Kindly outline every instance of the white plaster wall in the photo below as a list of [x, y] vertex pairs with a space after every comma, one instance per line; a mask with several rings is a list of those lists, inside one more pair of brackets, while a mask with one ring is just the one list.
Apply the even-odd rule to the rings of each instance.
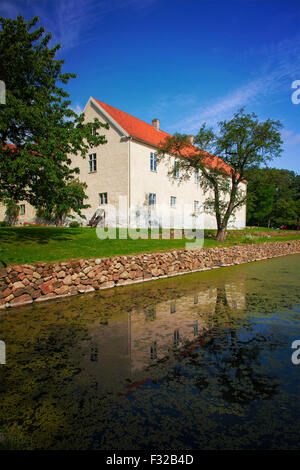
[[[157, 172], [150, 171], [150, 153], [155, 151], [155, 147], [132, 140], [130, 143], [130, 205], [132, 209], [131, 218], [131, 226], [142, 225], [142, 219], [135, 216], [137, 212], [147, 211], [147, 202], [149, 193], [156, 193], [156, 198], [157, 212], [162, 213], [168, 212], [181, 220], [180, 217], [184, 212], [190, 216], [187, 223], [193, 224], [191, 214], [194, 213], [194, 200], [199, 201], [200, 205], [200, 212], [197, 219], [200, 227], [203, 223], [205, 228], [216, 229], [216, 223], [215, 216], [207, 213], [203, 213], [203, 204], [207, 196], [203, 191], [199, 184], [195, 183], [194, 174], [188, 181], [178, 182], [168, 176], [168, 170], [174, 163], [174, 158], [164, 161], [157, 165]], [[229, 228], [244, 228], [246, 223], [245, 213], [245, 207], [242, 207], [230, 221]], [[176, 208], [170, 208], [170, 200], [171, 196], [176, 197]], [[190, 205], [186, 211], [185, 205]], [[183, 227], [180, 223], [178, 227]]]
[[[78, 176], [81, 181], [87, 183], [86, 195], [89, 197], [84, 201], [92, 206], [88, 209], [81, 212], [86, 216], [86, 220], [80, 220], [84, 224], [88, 222], [98, 207], [102, 207], [106, 209], [105, 205], [99, 206], [99, 193], [108, 193], [108, 204], [118, 207], [119, 195], [127, 196], [128, 192], [128, 149], [129, 145], [128, 140], [124, 139], [118, 130], [112, 124], [108, 130], [101, 128], [97, 131], [102, 135], [105, 135], [107, 140], [106, 144], [90, 149], [86, 158], [84, 159], [79, 155], [70, 156], [72, 160], [72, 165], [79, 167], [80, 173]], [[96, 116], [100, 122], [107, 123], [106, 119], [92, 102], [89, 102], [85, 110], [85, 122], [93, 121]], [[89, 154], [96, 153], [97, 157], [97, 170], [94, 174], [89, 172]]]

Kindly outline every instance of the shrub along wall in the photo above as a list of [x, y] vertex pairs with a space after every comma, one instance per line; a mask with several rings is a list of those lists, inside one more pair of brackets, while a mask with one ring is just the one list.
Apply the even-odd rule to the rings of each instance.
[[290, 254], [300, 253], [300, 240], [282, 242], [272, 242], [239, 246], [219, 247], [196, 250], [174, 250], [163, 253], [155, 253], [84, 260], [74, 260], [49, 264], [41, 263], [10, 266], [0, 269], [0, 308], [2, 309], [50, 299], [138, 282], [225, 266], [238, 264]]

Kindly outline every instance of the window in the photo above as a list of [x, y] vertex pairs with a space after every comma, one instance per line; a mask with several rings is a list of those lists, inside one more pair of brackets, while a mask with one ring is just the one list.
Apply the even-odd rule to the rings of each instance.
[[91, 131], [91, 132], [93, 136], [96, 136], [97, 135], [97, 131], [95, 127], [93, 125]]
[[200, 207], [199, 203], [200, 202], [195, 200], [194, 203], [194, 211], [197, 212], [198, 212]]
[[174, 332], [174, 346], [177, 347], [179, 345], [180, 337], [179, 329], [176, 329]]
[[92, 345], [91, 350], [90, 359], [92, 362], [96, 362], [98, 359], [98, 347], [96, 345]]
[[149, 205], [155, 205], [156, 203], [156, 194], [154, 193], [149, 193]]
[[179, 178], [179, 163], [180, 162], [176, 161], [174, 163], [174, 176], [177, 178]]
[[171, 207], [175, 208], [176, 206], [176, 197], [172, 196], [171, 195], [170, 202]]
[[150, 170], [156, 172], [157, 170], [157, 156], [156, 154], [151, 152], [150, 155]]
[[172, 314], [176, 312], [176, 304], [174, 303], [173, 302], [170, 306], [170, 313]]
[[198, 320], [195, 320], [193, 326], [194, 335], [197, 335], [198, 333]]
[[194, 303], [195, 305], [198, 304], [198, 297], [196, 294], [194, 297]]
[[199, 169], [196, 169], [194, 175], [195, 179], [195, 183], [199, 183]]
[[94, 153], [89, 155], [89, 172], [96, 172], [97, 170], [97, 164], [96, 153]]
[[153, 360], [157, 359], [157, 342], [155, 341], [151, 344], [150, 351], [150, 356], [151, 360]]
[[21, 204], [20, 207], [20, 215], [24, 215], [25, 213], [25, 204]]
[[146, 321], [152, 321], [156, 319], [156, 311], [155, 309], [151, 309], [145, 312], [146, 314]]
[[99, 204], [102, 205], [107, 204], [108, 199], [107, 196], [107, 192], [103, 193], [99, 193]]

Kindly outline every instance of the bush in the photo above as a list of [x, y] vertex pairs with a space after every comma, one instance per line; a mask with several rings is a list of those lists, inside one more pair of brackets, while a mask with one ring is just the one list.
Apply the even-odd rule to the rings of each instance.
[[79, 222], [75, 221], [72, 221], [69, 225], [69, 227], [73, 228], [77, 228], [81, 226], [80, 225]]
[[10, 225], [5, 221], [0, 221], [0, 227], [7, 227]]

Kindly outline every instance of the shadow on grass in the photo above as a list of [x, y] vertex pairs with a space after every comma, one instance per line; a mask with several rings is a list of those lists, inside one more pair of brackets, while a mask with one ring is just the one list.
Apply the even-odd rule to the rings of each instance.
[[11, 227], [7, 228], [0, 228], [0, 243], [7, 244], [14, 244], [20, 242], [34, 242], [40, 244], [47, 244], [51, 240], [56, 240], [67, 241], [72, 239], [75, 235], [79, 235], [80, 229], [73, 228], [73, 229], [68, 228], [48, 227]]

